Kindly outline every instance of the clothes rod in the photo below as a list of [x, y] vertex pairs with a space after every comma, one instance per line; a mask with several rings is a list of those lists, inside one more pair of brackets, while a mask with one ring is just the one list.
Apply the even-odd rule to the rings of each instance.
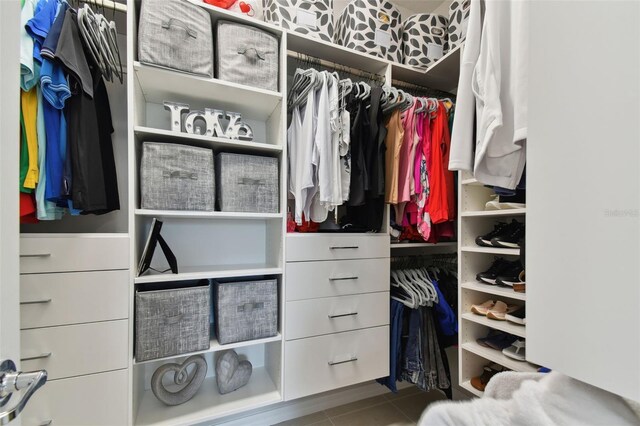
[[351, 67], [318, 58], [308, 55], [289, 50], [287, 50], [287, 56], [293, 59], [299, 60], [303, 62], [308, 62], [310, 66], [317, 65], [355, 76], [380, 82], [384, 82], [385, 78], [384, 76], [380, 75], [356, 68]]
[[120, 12], [127, 13], [127, 5], [122, 3], [118, 3], [110, 0], [78, 0], [81, 2], [93, 5], [98, 7], [102, 7]]

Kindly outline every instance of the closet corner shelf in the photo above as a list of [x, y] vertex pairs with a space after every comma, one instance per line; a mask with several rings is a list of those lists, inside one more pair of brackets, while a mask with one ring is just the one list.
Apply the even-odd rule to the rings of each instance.
[[197, 219], [215, 219], [238, 220], [258, 220], [283, 219], [283, 214], [279, 213], [241, 213], [243, 212], [198, 211], [160, 210], [136, 209], [134, 213], [138, 216], [146, 216], [164, 218], [182, 218], [186, 219], [190, 218]]
[[478, 390], [473, 387], [470, 383], [470, 381], [465, 381], [460, 384], [461, 388], [468, 392], [477, 397], [482, 397], [484, 393], [484, 392]]
[[441, 58], [425, 71], [421, 69], [402, 64], [392, 63], [392, 79], [447, 92], [452, 92], [457, 88], [459, 78], [461, 45], [459, 45]]
[[156, 142], [163, 142], [186, 143], [191, 145], [209, 148], [216, 150], [227, 150], [237, 152], [249, 153], [253, 152], [272, 153], [277, 153], [282, 152], [282, 146], [278, 145], [256, 142], [235, 140], [198, 135], [140, 126], [135, 126], [134, 131], [137, 137], [142, 141], [149, 140]]
[[450, 248], [455, 249], [459, 243], [456, 242], [448, 242], [432, 243], [422, 242], [418, 243], [414, 242], [405, 243], [401, 242], [392, 242], [390, 245], [391, 249], [416, 248], [446, 249]]
[[282, 99], [281, 93], [220, 80], [197, 76], [143, 64], [136, 61], [134, 65], [135, 73], [146, 102], [162, 105], [164, 101], [184, 102], [188, 103], [195, 102], [203, 106], [230, 111], [240, 111], [244, 117], [265, 122], [279, 105]]
[[384, 73], [389, 63], [387, 60], [352, 49], [293, 31], [287, 31], [287, 49], [295, 52], [348, 67], [357, 69], [374, 74], [379, 74]]
[[470, 211], [462, 212], [461, 215], [463, 217], [490, 217], [513, 216], [518, 216], [526, 214], [526, 208], [520, 208], [516, 209], [492, 210], [482, 211], [484, 210], [474, 211]]
[[461, 288], [465, 289], [481, 292], [483, 293], [497, 295], [502, 297], [525, 301], [526, 299], [526, 293], [519, 293], [508, 287], [502, 287], [494, 285], [484, 284], [476, 282], [466, 282], [461, 284]]
[[462, 314], [462, 319], [482, 325], [488, 327], [508, 333], [519, 337], [526, 338], [526, 326], [522, 326], [505, 321], [493, 320], [483, 316], [469, 312]]
[[521, 372], [537, 372], [537, 367], [527, 362], [517, 361], [502, 354], [501, 351], [495, 350], [491, 348], [486, 348], [474, 342], [468, 342], [462, 344], [462, 349], [475, 354], [481, 357], [514, 371]]
[[461, 247], [461, 252], [476, 253], [483, 253], [501, 255], [505, 255], [520, 256], [520, 249], [518, 248], [511, 249], [511, 248], [482, 247], [479, 246], [465, 246]]
[[277, 275], [282, 273], [282, 268], [264, 264], [239, 264], [237, 265], [196, 266], [179, 266], [179, 274], [165, 273], [158, 273], [154, 271], [147, 272], [146, 274], [135, 278], [135, 284], [153, 283], [207, 279], [213, 279], [270, 275]]
[[282, 401], [282, 396], [264, 366], [253, 369], [252, 375], [247, 385], [233, 392], [223, 395], [219, 394], [215, 377], [206, 378], [200, 389], [190, 401], [178, 406], [166, 406], [155, 397], [151, 390], [146, 390], [140, 401], [134, 424], [136, 426], [166, 426], [196, 424], [208, 422], [214, 419], [267, 406]]
[[278, 342], [282, 340], [282, 336], [279, 332], [276, 336], [265, 338], [245, 341], [222, 345], [218, 341], [215, 337], [211, 338], [209, 349], [166, 357], [158, 358], [140, 362], [134, 361], [134, 365], [139, 365], [164, 361], [177, 359], [178, 358], [186, 358], [193, 355], [202, 354], [246, 347], [251, 346], [255, 346], [274, 342]]

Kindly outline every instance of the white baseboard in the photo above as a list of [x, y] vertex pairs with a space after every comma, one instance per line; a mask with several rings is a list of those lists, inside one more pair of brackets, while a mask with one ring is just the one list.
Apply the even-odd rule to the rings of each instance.
[[[278, 403], [271, 406], [234, 416], [227, 417], [208, 424], [214, 425], [235, 426], [268, 426], [321, 411], [391, 392], [387, 388], [375, 382], [368, 382], [296, 400]], [[454, 386], [453, 391], [454, 400], [463, 400], [469, 398], [468, 394], [461, 388]], [[398, 390], [415, 386], [407, 383], [398, 383]]]

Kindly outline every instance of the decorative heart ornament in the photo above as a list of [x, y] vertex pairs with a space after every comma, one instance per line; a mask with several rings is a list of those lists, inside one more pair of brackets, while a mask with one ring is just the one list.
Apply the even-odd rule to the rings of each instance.
[[252, 373], [252, 364], [248, 361], [240, 361], [236, 352], [232, 350], [226, 352], [216, 360], [216, 378], [220, 394], [225, 394], [236, 390], [247, 384]]
[[[151, 388], [155, 396], [162, 402], [170, 406], [180, 405], [190, 400], [197, 392], [201, 386], [205, 378], [207, 370], [207, 364], [205, 358], [201, 355], [193, 355], [185, 360], [182, 364], [172, 363], [168, 363], [161, 366], [154, 372], [151, 381]], [[174, 375], [173, 380], [176, 385], [184, 387], [175, 392], [171, 392], [164, 387], [163, 380], [165, 374], [173, 371]], [[188, 369], [191, 364], [195, 364], [195, 368], [190, 375]]]

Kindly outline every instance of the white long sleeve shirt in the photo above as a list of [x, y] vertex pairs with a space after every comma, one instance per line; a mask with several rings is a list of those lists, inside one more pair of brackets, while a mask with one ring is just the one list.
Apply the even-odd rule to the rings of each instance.
[[[527, 106], [528, 4], [526, 0], [478, 0], [472, 2], [459, 82], [457, 103], [453, 129], [449, 169], [473, 171], [475, 178], [485, 184], [514, 189], [519, 182], [526, 160]], [[473, 139], [474, 109], [476, 118], [476, 135]]]

